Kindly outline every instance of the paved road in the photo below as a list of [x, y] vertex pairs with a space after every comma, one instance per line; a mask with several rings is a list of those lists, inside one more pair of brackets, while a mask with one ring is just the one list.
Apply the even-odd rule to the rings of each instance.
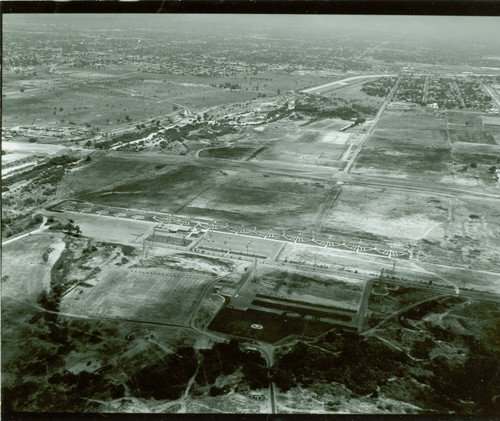
[[275, 389], [275, 385], [272, 380], [271, 371], [270, 371], [274, 363], [274, 346], [270, 344], [263, 342], [257, 342], [247, 346], [247, 350], [255, 350], [261, 353], [262, 356], [266, 362], [267, 369], [267, 373], [269, 384], [269, 391], [271, 407], [271, 414], [277, 414], [276, 404]]
[[35, 234], [41, 232], [47, 228], [46, 224], [47, 220], [47, 219], [44, 215], [43, 220], [43, 221], [40, 227], [36, 228], [33, 229], [16, 237], [7, 240], [2, 242], [2, 246], [3, 246], [16, 241], [20, 239], [24, 238], [32, 234]]
[[490, 95], [499, 108], [500, 108], [500, 100], [499, 95], [495, 92], [497, 91], [489, 86], [485, 85], [483, 87], [486, 92]]
[[[458, 289], [458, 293], [454, 285], [443, 285], [438, 283], [426, 284], [419, 283], [415, 285], [421, 289], [434, 293], [455, 296], [475, 301], [487, 301], [500, 303], [500, 293], [495, 293], [488, 291]], [[382, 279], [382, 283], [406, 287], [412, 286], [411, 282], [395, 279]]]
[[332, 88], [338, 86], [342, 86], [349, 82], [356, 81], [361, 79], [365, 79], [385, 77], [393, 77], [398, 76], [395, 74], [372, 74], [368, 75], [360, 75], [351, 77], [321, 85], [301, 90], [300, 92], [307, 93], [311, 93], [329, 88]]
[[399, 85], [401, 78], [398, 78], [395, 84], [387, 96], [377, 114], [371, 124], [362, 141], [356, 150], [353, 155], [344, 169], [344, 172], [349, 173], [352, 166], [357, 157], [361, 151], [364, 145], [372, 134], [375, 127], [387, 106], [391, 100], [394, 93], [397, 89]]

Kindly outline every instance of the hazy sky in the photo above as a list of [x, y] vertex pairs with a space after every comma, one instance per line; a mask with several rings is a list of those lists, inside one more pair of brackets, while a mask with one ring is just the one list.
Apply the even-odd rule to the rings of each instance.
[[46, 24], [54, 24], [59, 26], [97, 28], [174, 30], [190, 32], [194, 34], [204, 32], [244, 34], [260, 34], [278, 37], [311, 36], [326, 38], [342, 35], [367, 36], [384, 36], [401, 38], [428, 37], [432, 39], [438, 37], [444, 41], [464, 41], [496, 43], [500, 46], [500, 17], [421, 16], [341, 15], [236, 15], [164, 14], [150, 15], [118, 14], [42, 15], [8, 15], [4, 15], [4, 28], [8, 29], [10, 24], [16, 22]]

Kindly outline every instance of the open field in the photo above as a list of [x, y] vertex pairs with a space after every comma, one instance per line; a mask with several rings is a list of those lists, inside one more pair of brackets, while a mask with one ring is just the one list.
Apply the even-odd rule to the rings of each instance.
[[[86, 185], [87, 174], [91, 177], [99, 177], [104, 188], [106, 180], [110, 187], [79, 196], [79, 199], [102, 205], [198, 216], [240, 224], [251, 224], [262, 229], [276, 227], [291, 227], [297, 224], [296, 218], [309, 218], [317, 212], [317, 208], [322, 202], [325, 189], [324, 183], [283, 176], [270, 177], [242, 169], [236, 171], [204, 167], [189, 165], [173, 167], [138, 161], [132, 161], [131, 172], [127, 171], [128, 160], [110, 160], [107, 167], [108, 158], [104, 158], [98, 165], [92, 165], [78, 174], [74, 173], [65, 184], [72, 190], [90, 189], [91, 185]], [[141, 166], [147, 170], [140, 174]], [[133, 179], [134, 174], [142, 177]]]
[[364, 283], [362, 280], [358, 281], [344, 282], [340, 281], [333, 276], [331, 277], [319, 273], [307, 275], [299, 272], [284, 272], [277, 270], [264, 270], [263, 268], [252, 282], [245, 284], [245, 289], [253, 289], [256, 294], [268, 295], [289, 300], [305, 301], [312, 304], [355, 310], [359, 304], [360, 296]]
[[445, 181], [449, 180], [450, 166], [450, 153], [446, 138], [445, 124], [444, 120], [430, 115], [416, 115], [402, 114], [395, 112], [386, 112], [379, 121], [372, 136], [368, 140], [355, 163], [354, 172], [364, 174], [390, 175], [396, 177], [410, 178], [425, 180]]
[[[47, 156], [54, 155], [63, 151], [67, 150], [65, 147], [57, 145], [38, 144], [34, 143], [15, 142], [2, 140], [1, 144], [2, 150], [6, 152], [6, 155], [2, 157], [2, 163], [7, 163], [16, 160], [35, 155], [36, 156]], [[12, 156], [16, 156], [15, 160]]]
[[257, 149], [253, 147], [249, 146], [237, 146], [235, 147], [219, 147], [207, 148], [203, 150], [199, 153], [199, 156], [206, 157], [220, 158], [227, 159], [234, 159], [239, 160], [249, 156], [252, 151], [256, 151]]
[[[220, 219], [234, 223], [238, 222], [237, 215], [246, 215], [246, 217], [240, 218], [251, 223], [259, 223], [258, 217], [262, 215], [264, 220], [278, 219], [282, 217], [286, 218], [294, 215], [308, 213], [315, 213], [315, 208], [321, 203], [322, 199], [319, 195], [307, 195], [289, 192], [283, 193], [275, 190], [235, 187], [223, 187], [221, 186], [205, 191], [185, 207], [182, 212], [192, 215], [202, 212], [204, 217], [211, 215], [207, 211], [211, 210], [215, 211], [215, 215], [226, 215], [228, 216]], [[262, 222], [258, 225], [263, 226]]]
[[450, 129], [450, 140], [453, 142], [463, 142], [475, 144], [482, 144], [497, 145], [495, 137], [491, 131], [483, 129], [470, 129], [464, 130]]
[[498, 182], [493, 174], [490, 170], [491, 167], [500, 167], [500, 145], [456, 142], [452, 144], [452, 155], [455, 166], [455, 179], [457, 184], [469, 186], [475, 186], [479, 189], [488, 189], [493, 192], [498, 191]]
[[[51, 273], [51, 267], [58, 258], [65, 246], [60, 234], [48, 233], [39, 233], [31, 235], [10, 243], [2, 247], [2, 292], [3, 310], [8, 310], [12, 303], [6, 305], [8, 299], [35, 301], [42, 291], [48, 291], [50, 287]], [[43, 254], [48, 251], [46, 261], [44, 261]]]
[[288, 162], [294, 162], [298, 164], [306, 164], [313, 165], [318, 163], [321, 159], [328, 159], [332, 161], [337, 161], [342, 155], [346, 148], [342, 142], [338, 143], [334, 142], [325, 141], [320, 137], [318, 142], [311, 143], [301, 141], [292, 143], [289, 141], [276, 141], [264, 151], [258, 155], [257, 160], [283, 161]]
[[[105, 205], [148, 210], [153, 210], [169, 212], [175, 212], [191, 201], [210, 186], [218, 176], [217, 171], [201, 167], [188, 165], [177, 168], [167, 167], [163, 169], [161, 165], [154, 175], [155, 164], [144, 164], [139, 161], [132, 164], [140, 173], [140, 168], [145, 166], [152, 170], [149, 174], [142, 172], [140, 177], [130, 178], [126, 181], [116, 182], [117, 186], [98, 192], [80, 196], [81, 199]], [[127, 163], [118, 160], [116, 170], [118, 174], [123, 173]]]
[[396, 111], [392, 111], [386, 110], [377, 124], [377, 129], [397, 129], [416, 130], [419, 132], [423, 130], [438, 130], [444, 128], [444, 119], [424, 112], [423, 114], [413, 113], [403, 113]]
[[400, 245], [423, 238], [428, 230], [446, 221], [447, 215], [447, 207], [446, 202], [442, 203], [440, 199], [436, 199], [431, 196], [357, 186], [343, 185], [341, 191], [332, 208], [326, 215], [321, 225], [322, 232], [331, 234], [334, 242], [340, 236], [345, 238], [353, 234], [358, 238], [369, 243], [373, 240], [389, 244], [396, 244]]
[[380, 108], [384, 100], [384, 97], [377, 97], [368, 95], [361, 90], [363, 83], [355, 83], [335, 90], [323, 92], [322, 95], [328, 98], [345, 103], [346, 106], [353, 104], [360, 104], [364, 106], [376, 109]]
[[161, 268], [135, 268], [131, 269], [118, 269], [104, 272], [96, 276], [97, 280], [95, 286], [84, 288], [82, 293], [76, 294], [68, 294], [62, 304], [62, 311], [70, 312], [84, 315], [99, 316], [110, 318], [128, 319], [159, 323], [182, 324], [187, 324], [196, 299], [200, 295], [201, 287], [211, 278], [201, 274], [187, 274], [183, 272]]
[[333, 119], [323, 119], [315, 121], [311, 123], [306, 126], [307, 128], [319, 130], [323, 131], [326, 130], [330, 130], [337, 131], [347, 126], [353, 122], [349, 120], [344, 120], [335, 118]]
[[[68, 218], [70, 218], [80, 227], [83, 236], [89, 237], [99, 241], [123, 244], [131, 245], [135, 247], [142, 247], [142, 242], [145, 237], [152, 233], [154, 227], [158, 223], [133, 220], [129, 219], [119, 219], [103, 217], [97, 215], [93, 215], [82, 213], [72, 213], [64, 215]], [[56, 212], [48, 212], [46, 213], [57, 218], [62, 214]]]
[[[142, 72], [132, 67], [120, 70], [83, 69], [65, 68], [61, 66], [53, 73], [40, 70], [37, 76], [25, 75], [17, 75], [10, 71], [4, 73], [3, 81], [6, 97], [4, 101], [3, 123], [6, 128], [21, 124], [33, 124], [40, 127], [64, 125], [85, 126], [101, 130], [111, 130], [126, 121], [126, 116], [132, 117], [132, 123], [158, 117], [163, 124], [179, 112], [178, 103], [195, 112], [204, 111], [212, 107], [223, 107], [255, 99], [260, 95], [272, 97], [278, 93], [322, 82], [324, 78], [316, 76], [297, 76], [265, 72], [256, 77], [236, 76], [231, 78], [183, 76]], [[228, 89], [224, 84], [237, 86], [237, 89]]]

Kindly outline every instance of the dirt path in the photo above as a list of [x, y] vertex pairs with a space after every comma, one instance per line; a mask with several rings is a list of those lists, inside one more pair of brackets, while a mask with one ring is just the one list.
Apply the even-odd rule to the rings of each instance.
[[387, 316], [374, 327], [364, 332], [360, 333], [360, 335], [367, 336], [376, 336], [375, 333], [379, 328], [389, 320], [394, 317], [407, 311], [424, 303], [442, 298], [450, 296], [448, 294], [444, 294], [422, 300], [402, 308], [391, 313]]

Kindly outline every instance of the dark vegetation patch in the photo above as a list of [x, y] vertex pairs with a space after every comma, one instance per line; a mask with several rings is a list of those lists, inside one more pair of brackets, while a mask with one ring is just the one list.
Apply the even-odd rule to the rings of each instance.
[[294, 111], [300, 113], [318, 118], [339, 118], [343, 120], [356, 120], [356, 123], [362, 123], [367, 116], [372, 116], [376, 114], [378, 109], [373, 107], [367, 106], [360, 103], [341, 104], [335, 100], [324, 96], [310, 95], [305, 95], [296, 101]]
[[242, 159], [252, 151], [255, 149], [252, 147], [245, 147], [230, 147], [210, 148], [202, 150], [199, 155], [202, 157], [207, 157], [229, 159]]
[[450, 136], [451, 141], [455, 142], [459, 142], [476, 143], [485, 144], [496, 145], [495, 138], [491, 132], [483, 129], [477, 128], [470, 128], [462, 130], [451, 129], [449, 130]]
[[[330, 348], [335, 351], [318, 349], [301, 342], [294, 346], [291, 351], [278, 358], [274, 367], [274, 371], [281, 371], [285, 378], [292, 378], [294, 383], [314, 389], [315, 383], [327, 383], [336, 382], [344, 384], [352, 391], [359, 394], [369, 394], [375, 392], [379, 384], [383, 383], [392, 376], [404, 376], [404, 363], [408, 360], [404, 354], [390, 349], [384, 344], [377, 340], [372, 339], [366, 340], [354, 333], [348, 333], [336, 334], [330, 331], [324, 340], [331, 343]], [[290, 383], [283, 384], [276, 379], [278, 387], [282, 390], [286, 390]]]
[[80, 197], [93, 203], [112, 206], [131, 207], [140, 209], [175, 212], [181, 206], [209, 187], [213, 178], [214, 170], [200, 167], [188, 165], [153, 177], [125, 183], [111, 189], [84, 195]]
[[148, 399], [153, 398], [158, 400], [165, 399], [178, 399], [182, 395], [186, 388], [190, 378], [194, 375], [197, 367], [197, 360], [193, 348], [184, 348], [177, 350], [175, 354], [169, 354], [158, 360], [138, 370], [131, 375], [127, 382], [127, 386], [130, 388], [132, 395]]
[[[411, 174], [416, 176], [425, 172], [445, 172], [447, 168], [447, 164], [449, 160], [449, 150], [444, 148], [423, 148], [406, 145], [402, 146], [393, 145], [391, 149], [379, 148], [365, 148], [361, 153], [356, 164], [357, 168], [363, 167], [374, 168], [381, 170], [394, 171], [399, 171]], [[394, 151], [398, 152], [398, 154], [391, 153]]]
[[163, 244], [170, 244], [178, 246], [187, 247], [193, 242], [190, 240], [185, 239], [187, 238], [182, 238], [174, 236], [162, 235], [151, 235], [146, 238], [146, 241], [150, 241]]
[[[290, 317], [250, 309], [243, 311], [227, 308], [220, 311], [209, 326], [209, 329], [237, 336], [259, 340], [273, 343], [290, 335], [295, 335], [308, 338], [317, 336], [331, 329], [331, 324], [310, 320], [304, 318]], [[263, 329], [255, 329], [251, 328], [251, 324], [259, 324], [263, 326]]]
[[469, 150], [457, 150], [452, 150], [452, 154], [454, 161], [460, 163], [469, 164], [471, 168], [476, 168], [478, 164], [484, 165], [488, 165], [488, 166], [500, 163], [500, 152], [495, 151], [491, 151], [477, 152]]
[[[117, 334], [113, 329], [92, 327], [88, 322], [61, 320], [55, 313], [41, 312], [33, 315], [29, 321], [30, 334], [26, 330], [26, 338], [15, 360], [11, 360], [7, 366], [2, 363], [2, 370], [14, 376], [14, 380], [2, 383], [2, 411], [19, 411], [82, 412], [99, 408], [99, 404], [91, 403], [88, 399], [106, 400], [124, 397], [125, 387], [112, 375], [114, 366], [103, 364], [100, 369], [93, 373], [84, 370], [75, 375], [65, 369], [65, 358], [72, 352], [84, 351], [90, 346], [101, 346], [101, 334], [110, 338]], [[102, 355], [115, 350], [102, 345]]]
[[74, 164], [79, 160], [80, 157], [68, 155], [61, 155], [49, 159], [43, 163], [30, 168], [28, 170], [22, 171], [4, 180], [2, 184], [8, 186], [25, 179], [32, 179], [36, 177], [41, 177], [47, 180], [43, 180], [54, 184], [60, 181], [65, 172], [65, 168]]
[[[280, 390], [285, 391], [297, 384], [310, 388], [320, 393], [326, 385], [335, 382], [340, 383], [356, 394], [377, 396], [381, 391], [388, 397], [416, 405], [430, 412], [436, 411], [445, 413], [452, 411], [462, 414], [478, 414], [487, 415], [498, 414], [500, 407], [496, 397], [500, 386], [500, 357], [497, 351], [489, 349], [471, 335], [459, 335], [449, 332], [441, 340], [453, 341], [458, 340], [466, 344], [467, 356], [461, 363], [441, 355], [433, 359], [428, 359], [429, 351], [435, 347], [435, 340], [428, 338], [415, 342], [412, 353], [415, 358], [424, 358], [424, 361], [413, 361], [403, 353], [388, 347], [376, 338], [365, 339], [353, 333], [331, 331], [312, 346], [301, 342], [294, 346], [291, 351], [276, 357], [276, 362], [273, 368], [273, 379]], [[412, 378], [427, 386], [418, 386], [411, 380]]]
[[352, 317], [347, 315], [311, 309], [307, 308], [303, 308], [293, 305], [282, 304], [274, 302], [269, 302], [257, 299], [257, 300], [252, 301], [252, 305], [272, 309], [277, 310], [283, 314], [291, 313], [295, 313], [299, 314], [303, 316], [311, 316], [315, 318], [325, 318], [334, 319], [345, 322], [350, 322], [352, 319]]
[[[240, 342], [232, 339], [229, 343], [218, 343], [214, 345], [212, 349], [200, 351], [201, 357], [201, 363], [195, 381], [200, 386], [213, 385], [219, 375], [229, 375], [240, 369], [242, 370], [244, 376], [243, 381], [249, 385], [251, 389], [256, 389], [268, 387], [268, 380], [266, 363], [258, 351], [249, 350], [242, 350]], [[217, 391], [211, 390], [211, 394]]]
[[40, 226], [43, 221], [43, 218], [41, 214], [37, 214], [33, 215], [29, 214], [19, 214], [21, 215], [1, 217], [1, 230], [3, 238], [7, 238], [23, 232], [24, 231], [28, 231]]

